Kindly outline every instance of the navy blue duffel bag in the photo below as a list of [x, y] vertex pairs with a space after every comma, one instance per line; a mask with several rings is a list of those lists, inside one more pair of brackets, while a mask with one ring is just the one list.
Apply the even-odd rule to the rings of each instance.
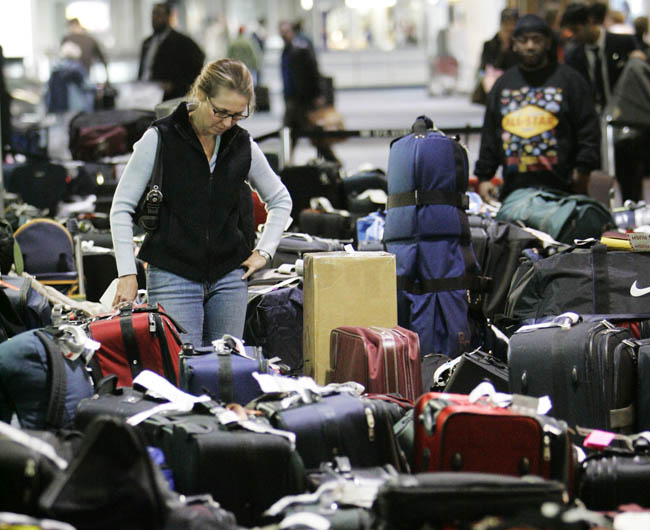
[[209, 394], [213, 399], [229, 403], [238, 403], [244, 405], [260, 395], [262, 391], [257, 381], [253, 376], [254, 372], [266, 374], [269, 370], [269, 361], [262, 356], [258, 347], [245, 346], [245, 355], [239, 354], [235, 348], [226, 347], [216, 351], [213, 346], [188, 349], [184, 347], [179, 358], [179, 385], [182, 390], [194, 395]]
[[0, 420], [9, 423], [15, 412], [22, 428], [45, 430], [54, 430], [62, 428], [72, 428], [76, 406], [82, 399], [92, 397], [93, 387], [83, 356], [73, 361], [64, 356], [53, 334], [60, 333], [55, 327], [25, 331], [0, 344]]

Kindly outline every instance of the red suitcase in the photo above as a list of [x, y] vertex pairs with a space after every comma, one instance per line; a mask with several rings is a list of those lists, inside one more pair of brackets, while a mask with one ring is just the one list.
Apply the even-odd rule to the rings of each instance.
[[422, 395], [415, 406], [414, 472], [435, 471], [461, 471], [482, 472], [520, 476], [530, 474], [563, 482], [571, 492], [573, 476], [573, 450], [566, 422], [524, 410], [514, 410], [495, 406], [484, 400], [470, 404], [468, 395], [432, 392]]
[[364, 385], [366, 393], [397, 393], [408, 399], [415, 401], [422, 393], [421, 366], [419, 339], [417, 333], [398, 326], [391, 328], [341, 326], [332, 330], [330, 337], [330, 381], [338, 383], [354, 381]]
[[89, 331], [91, 338], [101, 343], [101, 347], [95, 352], [91, 365], [94, 381], [110, 374], [115, 374], [118, 378], [117, 386], [132, 386], [133, 379], [143, 370], [151, 370], [163, 376], [173, 384], [178, 386], [179, 359], [182, 343], [179, 333], [185, 330], [158, 306], [143, 305], [127, 305], [115, 311], [100, 316], [89, 324]]

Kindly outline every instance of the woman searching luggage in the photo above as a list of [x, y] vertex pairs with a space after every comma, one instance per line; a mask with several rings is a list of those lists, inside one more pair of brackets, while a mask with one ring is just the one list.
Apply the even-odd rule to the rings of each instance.
[[[163, 168], [162, 191], [163, 196], [158, 228], [146, 235], [138, 256], [147, 263], [147, 292], [149, 304], [158, 303], [187, 330], [182, 339], [197, 346], [206, 345], [227, 333], [242, 338], [247, 302], [247, 277], [271, 261], [289, 217], [293, 201], [278, 175], [273, 172], [260, 148], [238, 123], [248, 117], [254, 107], [254, 86], [251, 74], [243, 63], [223, 58], [205, 65], [186, 98], [170, 115], [154, 122], [161, 135]], [[133, 215], [152, 173], [159, 135], [155, 128], [149, 128], [137, 143], [116, 189], [110, 215], [111, 229], [119, 276], [114, 305], [133, 302], [138, 288], [133, 243]], [[251, 194], [248, 182], [266, 205], [268, 215], [264, 230], [255, 248]]]

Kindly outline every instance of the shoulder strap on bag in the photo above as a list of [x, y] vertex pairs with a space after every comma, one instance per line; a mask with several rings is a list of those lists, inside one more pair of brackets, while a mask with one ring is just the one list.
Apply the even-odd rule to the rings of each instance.
[[49, 385], [50, 393], [45, 425], [47, 429], [57, 429], [61, 427], [63, 421], [65, 401], [67, 390], [67, 380], [65, 363], [62, 353], [50, 336], [46, 333], [40, 330], [36, 330], [35, 334], [42, 343], [46, 351], [49, 370]]
[[150, 182], [150, 186], [157, 185], [159, 189], [162, 189], [162, 156], [161, 156], [163, 140], [162, 139], [162, 135], [157, 125], [153, 124], [152, 128], [156, 131], [158, 138], [156, 150], [155, 160]]

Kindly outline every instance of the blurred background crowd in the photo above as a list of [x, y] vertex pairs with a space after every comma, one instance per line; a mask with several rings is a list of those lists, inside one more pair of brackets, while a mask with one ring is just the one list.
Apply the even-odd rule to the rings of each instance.
[[[255, 135], [278, 128], [282, 122], [283, 90], [281, 21], [290, 21], [298, 35], [313, 47], [321, 74], [331, 78], [335, 89], [341, 94], [339, 109], [346, 119], [347, 128], [395, 127], [395, 120], [378, 123], [378, 116], [398, 112], [403, 113], [402, 126], [408, 126], [416, 115], [401, 106], [404, 98], [426, 108], [438, 121], [447, 126], [481, 125], [483, 112], [481, 91], [488, 87], [502, 70], [513, 64], [510, 42], [516, 14], [534, 13], [544, 17], [557, 34], [559, 61], [572, 41], [560, 22], [567, 0], [174, 0], [167, 2], [169, 27], [196, 51], [167, 67], [192, 69], [190, 62], [207, 62], [225, 56], [240, 58], [251, 68], [258, 84], [268, 87], [272, 104], [268, 119], [247, 122]], [[102, 100], [119, 108], [151, 108], [161, 100], [182, 95], [185, 88], [160, 81], [151, 61], [156, 47], [156, 20], [152, 16], [155, 0], [0, 0], [0, 43], [4, 57], [4, 83], [12, 104], [5, 98], [2, 118], [18, 124], [58, 121], [57, 113], [102, 107]], [[609, 0], [605, 25], [607, 31], [634, 35], [641, 50], [649, 47], [647, 29], [650, 0]], [[353, 115], [359, 105], [367, 109], [363, 117]], [[73, 86], [72, 91], [63, 93], [56, 87]]]

